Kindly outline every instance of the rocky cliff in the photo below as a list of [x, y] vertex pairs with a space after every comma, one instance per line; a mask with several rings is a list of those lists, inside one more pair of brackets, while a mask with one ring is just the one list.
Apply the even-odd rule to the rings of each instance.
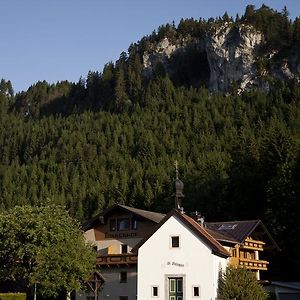
[[180, 53], [184, 53], [188, 47], [194, 46], [200, 55], [205, 55], [209, 69], [206, 82], [207, 87], [213, 92], [229, 92], [234, 86], [240, 92], [256, 88], [268, 91], [271, 87], [274, 81], [284, 81], [293, 79], [300, 83], [300, 55], [296, 48], [291, 50], [285, 57], [276, 57], [276, 51], [270, 52], [264, 50], [265, 39], [263, 33], [256, 30], [250, 25], [241, 24], [233, 26], [229, 21], [219, 26], [216, 26], [209, 31], [204, 38], [193, 38], [181, 40], [177, 40], [172, 42], [166, 37], [160, 41], [151, 49], [143, 53], [143, 59], [144, 73], [148, 76], [152, 73], [157, 62], [161, 62], [169, 74], [173, 73], [172, 63]]

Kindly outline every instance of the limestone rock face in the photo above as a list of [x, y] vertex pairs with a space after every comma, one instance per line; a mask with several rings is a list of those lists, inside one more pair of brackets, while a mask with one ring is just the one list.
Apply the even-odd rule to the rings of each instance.
[[300, 81], [300, 51], [299, 47], [295, 47], [291, 52], [288, 58], [283, 59], [279, 65], [278, 66], [274, 66], [271, 68], [270, 75], [278, 80], [282, 81], [291, 80], [295, 80], [299, 85]]
[[233, 83], [237, 84], [238, 89], [242, 91], [255, 85], [258, 85], [257, 73], [255, 64], [257, 55], [257, 51], [263, 40], [262, 34], [251, 29], [251, 28], [244, 26], [237, 28], [232, 28], [226, 24], [219, 28], [213, 33], [206, 38], [206, 50], [210, 68], [210, 76], [209, 87], [211, 91], [218, 92], [228, 92], [232, 87]]
[[157, 62], [159, 62], [163, 63], [166, 69], [168, 69], [168, 62], [172, 55], [177, 51], [184, 48], [186, 45], [185, 41], [182, 41], [175, 44], [170, 43], [168, 39], [169, 38], [163, 38], [151, 52], [145, 52], [143, 55], [143, 60], [144, 74], [148, 76], [150, 76]]
[[[172, 58], [178, 53], [185, 50], [188, 46], [194, 45], [199, 51], [199, 53], [206, 53], [207, 60], [209, 68], [208, 88], [213, 92], [229, 92], [233, 86], [240, 92], [256, 88], [266, 91], [270, 90], [270, 84], [267, 78], [273, 78], [280, 81], [284, 81], [293, 79], [300, 83], [300, 49], [294, 49], [288, 57], [279, 61], [268, 69], [258, 70], [258, 61], [260, 57], [259, 49], [264, 45], [264, 37], [262, 33], [257, 31], [250, 25], [245, 25], [233, 26], [232, 23], [226, 23], [207, 32], [206, 37], [201, 39], [190, 38], [172, 43], [166, 37], [158, 43], [151, 50], [143, 54], [143, 58], [144, 74], [150, 76], [157, 62], [161, 62], [164, 66], [167, 72], [171, 73], [170, 62]], [[263, 59], [267, 61], [273, 57], [277, 53], [264, 53]]]

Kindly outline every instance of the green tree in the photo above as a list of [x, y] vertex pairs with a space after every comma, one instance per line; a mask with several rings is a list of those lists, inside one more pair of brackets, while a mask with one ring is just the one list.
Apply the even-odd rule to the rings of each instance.
[[120, 66], [118, 70], [116, 72], [115, 89], [114, 90], [115, 100], [116, 110], [119, 111], [124, 111], [128, 102], [128, 97], [126, 91], [126, 87], [124, 71], [122, 67]]
[[89, 279], [89, 277], [95, 265], [95, 255], [91, 247], [85, 243], [83, 235], [77, 222], [68, 215], [68, 212], [59, 206], [53, 205], [47, 205], [43, 207], [17, 206], [6, 212], [1, 213], [0, 218], [0, 281], [6, 281], [21, 282], [26, 290], [37, 283], [38, 292], [43, 295], [55, 296], [61, 292], [68, 292], [79, 289], [83, 286], [83, 282]]
[[218, 299], [223, 300], [233, 300], [231, 299], [240, 300], [265, 300], [268, 298], [268, 294], [258, 282], [255, 277], [254, 273], [248, 270], [241, 268], [228, 267], [223, 275], [222, 274], [219, 280], [218, 293]]
[[299, 43], [300, 41], [300, 18], [298, 17], [297, 17], [294, 22], [293, 25], [293, 40], [295, 43]]

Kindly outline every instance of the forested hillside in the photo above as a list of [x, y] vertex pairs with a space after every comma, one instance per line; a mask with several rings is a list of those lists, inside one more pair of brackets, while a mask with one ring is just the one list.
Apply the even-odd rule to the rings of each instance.
[[[236, 219], [262, 219], [282, 249], [281, 265], [273, 264], [288, 278], [288, 273], [294, 277], [300, 264], [295, 244], [299, 243], [300, 222], [298, 216], [300, 211], [300, 88], [297, 80], [284, 81], [272, 80], [272, 88], [267, 92], [256, 89], [240, 93], [233, 83], [231, 93], [211, 93], [207, 87], [207, 67], [191, 48], [172, 63], [172, 73], [168, 72], [162, 63], [157, 63], [151, 77], [143, 73], [142, 55], [146, 49], [172, 32], [176, 35], [202, 35], [221, 22], [247, 22], [265, 33], [265, 49], [275, 49], [282, 58], [292, 47], [297, 47], [300, 40], [300, 30], [299, 19], [288, 21], [287, 12], [278, 13], [266, 7], [256, 10], [249, 6], [244, 16], [231, 21], [226, 14], [218, 20], [182, 20], [179, 25], [165, 25], [153, 34], [130, 46], [128, 54], [124, 52], [116, 63], [108, 63], [101, 72], [89, 72], [86, 79], [80, 79], [77, 83], [61, 82], [51, 85], [46, 82], [37, 82], [25, 92], [14, 94], [11, 81], [1, 80], [0, 88], [0, 209], [4, 210], [19, 204], [42, 205], [48, 197], [55, 203], [66, 205], [72, 215], [82, 221], [92, 216], [113, 203], [118, 203], [165, 212], [173, 207], [172, 184], [175, 160], [179, 161], [180, 177], [185, 186], [183, 205], [187, 212], [198, 210], [203, 213], [208, 221]], [[266, 32], [266, 24], [271, 21], [276, 25], [285, 24], [289, 31]], [[271, 68], [275, 60], [267, 60], [262, 56], [257, 59], [265, 68]], [[295, 266], [295, 274], [288, 269], [291, 263]]]

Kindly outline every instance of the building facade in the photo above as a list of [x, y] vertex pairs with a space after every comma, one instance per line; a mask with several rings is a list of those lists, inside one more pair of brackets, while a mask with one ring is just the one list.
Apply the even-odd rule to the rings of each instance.
[[230, 253], [229, 265], [238, 267], [242, 267], [255, 272], [257, 280], [261, 280], [261, 271], [265, 271], [268, 270], [269, 261], [267, 259], [266, 251], [280, 250], [278, 246], [266, 228], [260, 220], [246, 220], [248, 221], [214, 222], [205, 223], [206, 229], [209, 233], [225, 247], [227, 248]]
[[217, 287], [219, 275], [228, 265], [242, 266], [256, 273], [257, 279], [260, 279], [260, 272], [266, 270], [269, 263], [266, 258], [266, 250], [279, 248], [260, 220], [208, 223], [197, 212], [191, 217], [184, 213], [179, 209], [173, 210], [167, 215], [117, 204], [83, 224], [86, 240], [92, 243], [97, 253], [97, 272], [101, 285], [101, 289], [93, 289], [87, 294], [76, 293], [76, 300], [97, 299], [131, 300], [156, 299], [172, 300], [191, 299], [216, 299]]
[[219, 275], [227, 267], [227, 259], [231, 254], [207, 232], [202, 226], [186, 215], [178, 210], [174, 210], [162, 220], [158, 227], [150, 236], [137, 245], [135, 249], [138, 253], [138, 300], [159, 299], [179, 300], [186, 299], [216, 299]]
[[[99, 290], [96, 296], [100, 299], [124, 300], [137, 298], [137, 256], [131, 252], [132, 248], [153, 230], [154, 226], [155, 227], [165, 215], [157, 213], [138, 209], [122, 205], [116, 204], [102, 213], [95, 216], [95, 217], [83, 224], [83, 228], [86, 240], [91, 243], [97, 252], [97, 268], [102, 277], [103, 281]], [[89, 294], [83, 293], [76, 293], [76, 300], [85, 300], [88, 298], [95, 299], [95, 291], [91, 290]]]

